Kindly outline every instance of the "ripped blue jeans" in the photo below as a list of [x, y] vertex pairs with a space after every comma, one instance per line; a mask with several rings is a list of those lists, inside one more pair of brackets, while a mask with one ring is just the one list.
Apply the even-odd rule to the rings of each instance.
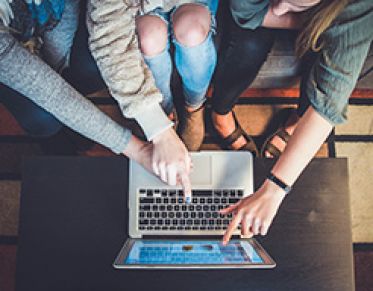
[[172, 58], [170, 51], [170, 43], [174, 44], [174, 60], [176, 68], [181, 77], [186, 106], [198, 109], [204, 102], [206, 98], [206, 93], [216, 65], [217, 57], [216, 49], [213, 40], [216, 28], [215, 15], [217, 8], [218, 0], [211, 0], [209, 1], [197, 1], [196, 3], [206, 6], [209, 10], [211, 14], [211, 26], [209, 34], [201, 44], [193, 47], [187, 47], [177, 41], [173, 33], [172, 16], [179, 7], [175, 7], [171, 10], [166, 12], [161, 8], [157, 8], [147, 14], [159, 17], [166, 22], [169, 29], [169, 39], [165, 50], [156, 56], [144, 56], [145, 62], [151, 70], [157, 86], [163, 96], [162, 107], [167, 114], [171, 113], [174, 107], [172, 91], [171, 90]]

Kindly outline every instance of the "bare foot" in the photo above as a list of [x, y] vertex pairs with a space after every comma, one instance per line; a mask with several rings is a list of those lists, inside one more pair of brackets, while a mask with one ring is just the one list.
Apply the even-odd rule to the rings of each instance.
[[[214, 112], [212, 112], [212, 117], [213, 125], [216, 130], [222, 138], [225, 138], [232, 134], [236, 128], [235, 120], [234, 120], [232, 112], [231, 111], [225, 115], [221, 115]], [[230, 145], [231, 148], [236, 150], [239, 149], [247, 143], [247, 140], [243, 137], [245, 136], [240, 136], [234, 143]]]
[[[297, 125], [299, 120], [299, 117], [294, 111], [289, 117], [285, 124], [285, 131], [291, 136], [293, 133]], [[270, 143], [274, 146], [282, 153], [285, 149], [286, 145], [285, 141], [278, 136], [276, 135], [268, 142]], [[265, 157], [269, 158], [273, 158], [273, 156], [270, 152], [266, 151], [264, 153]]]

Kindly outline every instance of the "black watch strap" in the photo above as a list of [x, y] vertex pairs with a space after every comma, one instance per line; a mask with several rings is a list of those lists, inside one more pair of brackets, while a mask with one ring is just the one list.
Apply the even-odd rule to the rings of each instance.
[[292, 188], [285, 183], [274, 175], [275, 174], [271, 173], [267, 176], [267, 179], [271, 181], [285, 191], [286, 195], [287, 194], [291, 191]]

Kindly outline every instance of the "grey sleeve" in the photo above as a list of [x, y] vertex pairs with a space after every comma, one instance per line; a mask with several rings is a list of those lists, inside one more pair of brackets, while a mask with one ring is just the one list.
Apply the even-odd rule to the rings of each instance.
[[31, 54], [26, 50], [8, 33], [0, 33], [0, 82], [19, 92], [52, 114], [63, 123], [88, 138], [109, 148], [116, 153], [122, 153], [129, 141], [131, 136], [131, 132], [116, 123], [75, 90], [66, 82], [51, 68], [47, 65], [39, 58]]
[[356, 84], [373, 39], [373, 30], [367, 28], [373, 27], [373, 2], [367, 1], [354, 1], [339, 15], [334, 24], [323, 34], [324, 45], [318, 55], [315, 63], [311, 69], [311, 73], [307, 81], [305, 89], [306, 94], [311, 104], [316, 111], [333, 125], [344, 123], [347, 119], [348, 100]]
[[264, 18], [268, 11], [270, 4], [270, 0], [230, 0], [230, 8], [233, 18], [238, 25], [243, 28], [248, 29], [254, 30], [262, 25]]

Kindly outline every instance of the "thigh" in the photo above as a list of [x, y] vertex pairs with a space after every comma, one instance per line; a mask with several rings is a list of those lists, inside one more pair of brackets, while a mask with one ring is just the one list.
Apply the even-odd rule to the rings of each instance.
[[136, 29], [139, 40], [141, 50], [144, 55], [149, 56], [153, 56], [158, 54], [165, 50], [168, 46], [168, 22], [159, 16], [154, 14], [150, 14], [137, 17], [136, 22]]
[[88, 46], [88, 38], [89, 36], [86, 24], [86, 0], [80, 0], [80, 11], [78, 29], [75, 35], [69, 58], [70, 60], [69, 67], [63, 71], [63, 77], [76, 89], [81, 93], [85, 95], [102, 89], [106, 87], [105, 83], [102, 78], [100, 72]]
[[65, 0], [65, 6], [64, 11], [61, 19], [57, 26], [51, 30], [46, 32], [43, 36], [43, 46], [42, 51], [44, 60], [52, 67], [56, 70], [60, 71], [68, 65], [71, 48], [73, 44], [74, 37], [78, 27], [79, 15], [79, 0]]
[[29, 134], [35, 136], [42, 137], [51, 136], [55, 134], [62, 128], [62, 124], [52, 115], [21, 94], [14, 90], [4, 85], [0, 84], [0, 101], [12, 114], [24, 130]]

